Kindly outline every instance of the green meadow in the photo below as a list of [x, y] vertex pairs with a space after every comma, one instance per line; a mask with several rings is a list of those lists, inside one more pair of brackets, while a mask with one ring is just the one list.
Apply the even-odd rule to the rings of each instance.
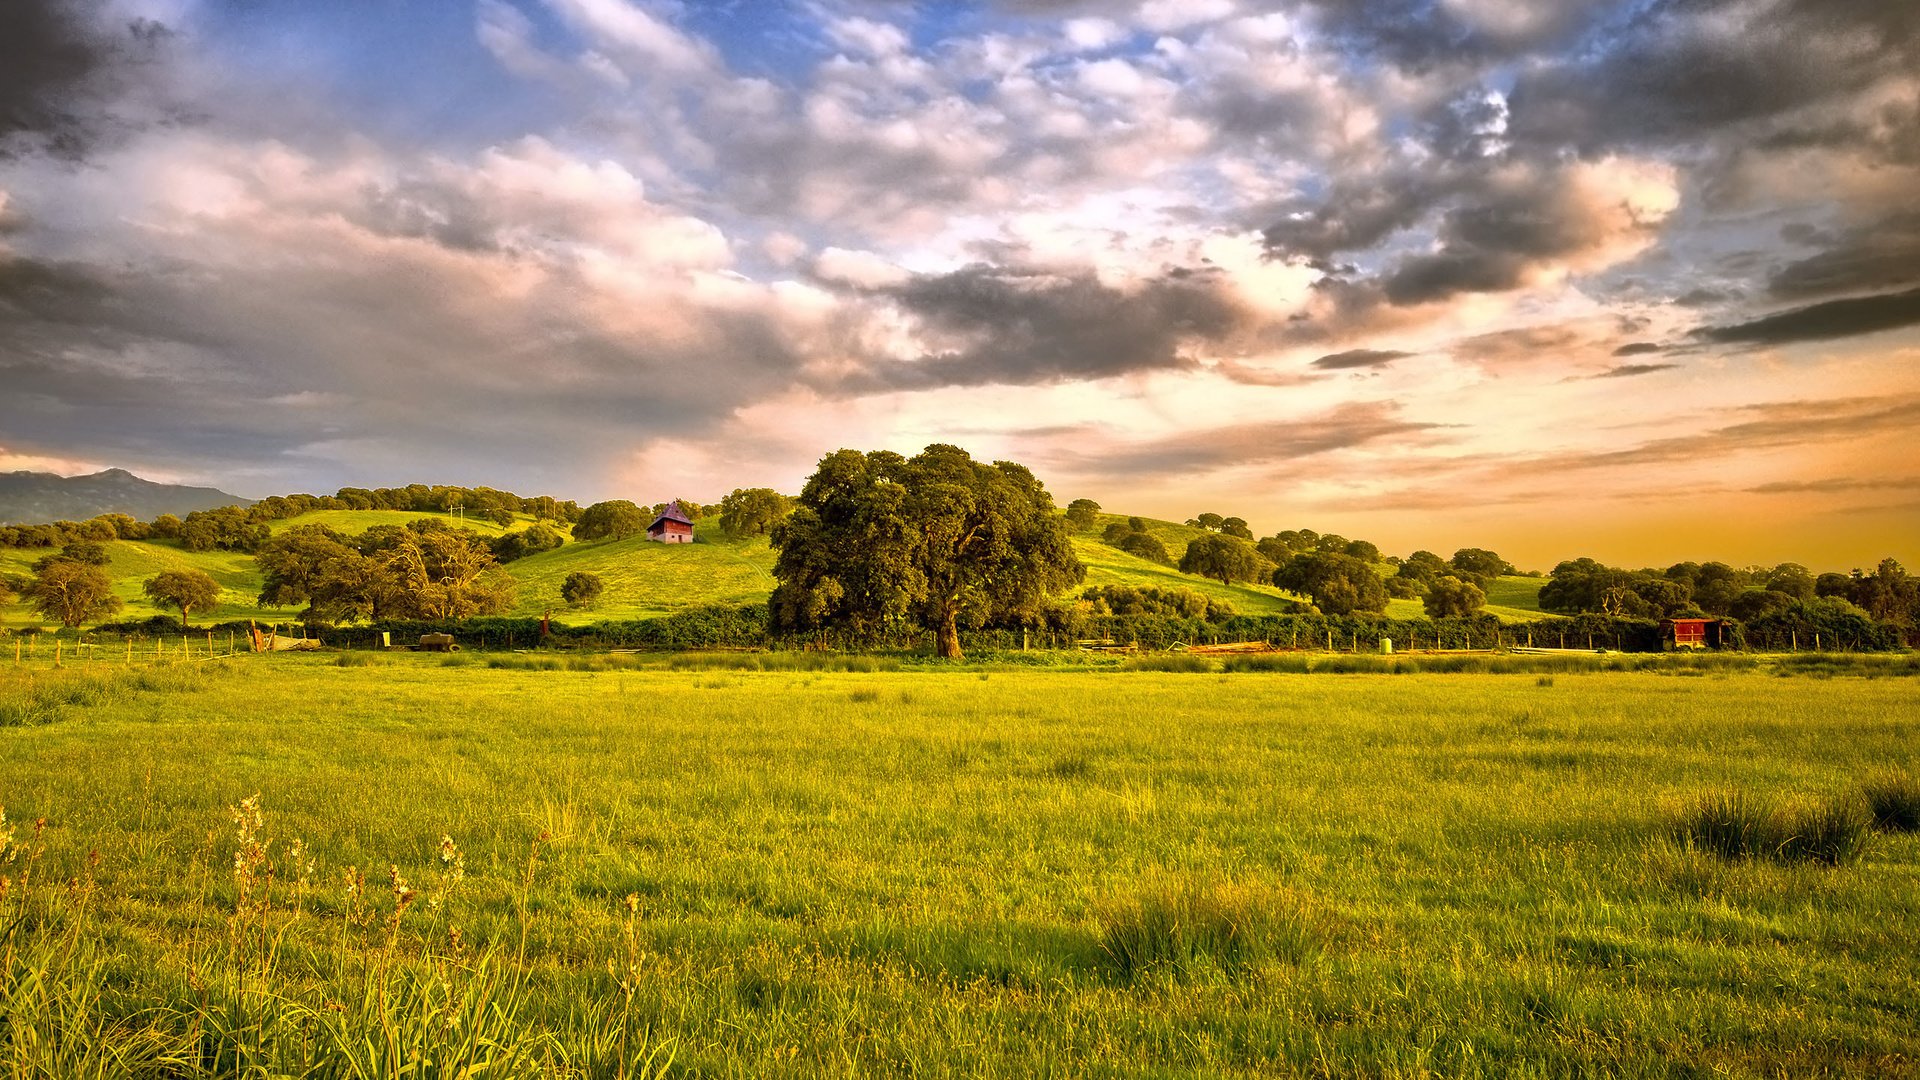
[[[641, 538], [566, 543], [561, 548], [505, 564], [519, 586], [511, 615], [538, 616], [551, 610], [557, 620], [568, 623], [649, 618], [704, 605], [738, 605], [763, 601], [772, 591], [774, 556], [766, 537], [732, 538], [719, 531], [716, 517], [701, 520], [696, 544], [660, 545]], [[223, 585], [222, 607], [196, 622], [254, 619], [267, 623], [292, 621], [298, 610], [265, 608], [256, 602], [263, 581], [250, 555], [223, 551], [188, 552], [171, 540], [107, 542], [116, 594], [126, 606], [114, 619], [139, 619], [173, 612], [154, 606], [141, 591], [143, 581], [167, 569], [200, 569]], [[1227, 585], [1128, 554], [1098, 540], [1099, 528], [1122, 517], [1105, 514], [1095, 529], [1072, 538], [1075, 552], [1087, 569], [1085, 586], [1114, 585], [1184, 587], [1229, 603], [1239, 614], [1256, 615], [1284, 612], [1291, 595], [1268, 584]], [[269, 524], [276, 533], [300, 525], [324, 525], [350, 535], [377, 526], [431, 519], [492, 537], [509, 530], [482, 519], [401, 511], [341, 511], [317, 511]], [[1486, 611], [1512, 623], [1538, 618], [1539, 578], [1511, 577], [1495, 581]], [[579, 571], [597, 574], [606, 585], [602, 597], [588, 610], [569, 610], [558, 592], [568, 574]], [[1161, 540], [1175, 563], [1201, 529], [1150, 519], [1147, 530]], [[0, 549], [0, 574], [28, 575], [32, 564], [53, 549]], [[0, 628], [46, 625], [23, 600], [0, 605]], [[1424, 613], [1418, 600], [1390, 600], [1387, 615], [1414, 619]], [[512, 528], [523, 529], [534, 521], [524, 516]]]
[[[1920, 697], [1908, 662], [1758, 666], [1663, 660], [1635, 673], [1537, 666], [1507, 674], [1054, 671], [809, 654], [551, 657], [466, 653], [253, 656], [151, 669], [0, 667], [0, 796], [8, 838], [0, 1071], [17, 1076], [1724, 1076], [1920, 1075], [1920, 833], [1870, 829], [1869, 791], [1920, 801]], [[1729, 845], [1716, 806], [1751, 824], [1817, 822], [1834, 845]]]

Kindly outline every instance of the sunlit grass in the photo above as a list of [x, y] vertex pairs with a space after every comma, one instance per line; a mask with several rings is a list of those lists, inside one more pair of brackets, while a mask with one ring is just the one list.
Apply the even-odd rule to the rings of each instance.
[[[40, 700], [46, 715], [0, 731], [0, 799], [17, 842], [44, 816], [33, 959], [9, 970], [22, 1024], [77, 1033], [66, 1045], [174, 1061], [171, 1075], [233, 1075], [245, 1053], [265, 1071], [341, 1075], [342, 1032], [379, 1032], [379, 1054], [447, 1039], [453, 1015], [510, 1049], [524, 1071], [612, 1076], [617, 1059], [689, 1075], [1513, 1075], [1902, 1074], [1917, 1055], [1920, 835], [1874, 832], [1845, 860], [1728, 857], [1674, 835], [1675, 814], [1718, 792], [1739, 791], [1783, 809], [1838, 804], [1889, 770], [1912, 776], [1917, 708], [1909, 680], [1595, 671], [1542, 684], [1536, 676], [993, 671], [908, 664], [895, 671], [760, 670], [758, 661], [608, 657], [598, 671], [485, 666], [489, 658], [381, 654], [345, 669], [328, 656], [273, 656], [151, 672], [0, 671], [0, 701]], [[230, 809], [258, 791], [275, 875], [267, 908], [242, 904]], [[445, 889], [444, 836], [463, 854], [464, 880]], [[397, 922], [389, 866], [417, 893]], [[296, 900], [295, 838], [315, 868]]]

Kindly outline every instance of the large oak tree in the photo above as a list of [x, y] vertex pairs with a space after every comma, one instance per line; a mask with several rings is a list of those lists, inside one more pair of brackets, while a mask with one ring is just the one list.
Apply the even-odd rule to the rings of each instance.
[[1035, 616], [1046, 599], [1082, 581], [1085, 570], [1073, 554], [1066, 519], [1056, 512], [1050, 495], [1025, 467], [1011, 462], [978, 463], [959, 447], [935, 444], [910, 459], [895, 453], [841, 450], [824, 457], [800, 495], [794, 513], [773, 531], [778, 585], [770, 602], [775, 625], [786, 630], [833, 626], [873, 635], [907, 621], [933, 630], [938, 656], [960, 657], [959, 628]]

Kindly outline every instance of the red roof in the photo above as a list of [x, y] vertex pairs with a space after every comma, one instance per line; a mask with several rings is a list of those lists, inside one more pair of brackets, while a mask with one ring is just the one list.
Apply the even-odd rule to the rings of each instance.
[[664, 509], [648, 527], [648, 532], [652, 532], [664, 522], [677, 522], [691, 527], [693, 523], [685, 514], [679, 503], [675, 500], [668, 503]]

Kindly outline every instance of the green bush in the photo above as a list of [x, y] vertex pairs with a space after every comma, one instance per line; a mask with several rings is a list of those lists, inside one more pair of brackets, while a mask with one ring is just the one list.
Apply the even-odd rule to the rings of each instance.
[[1920, 781], [1910, 775], [1890, 773], [1869, 782], [1864, 789], [1864, 795], [1876, 829], [1888, 832], [1920, 832]]
[[1770, 801], [1737, 792], [1709, 795], [1681, 815], [1674, 828], [1678, 838], [1693, 846], [1730, 859], [1766, 858], [1785, 863], [1806, 862], [1836, 865], [1857, 859], [1864, 849], [1871, 822], [1857, 802], [1846, 798], [1807, 805], [1780, 807]]

